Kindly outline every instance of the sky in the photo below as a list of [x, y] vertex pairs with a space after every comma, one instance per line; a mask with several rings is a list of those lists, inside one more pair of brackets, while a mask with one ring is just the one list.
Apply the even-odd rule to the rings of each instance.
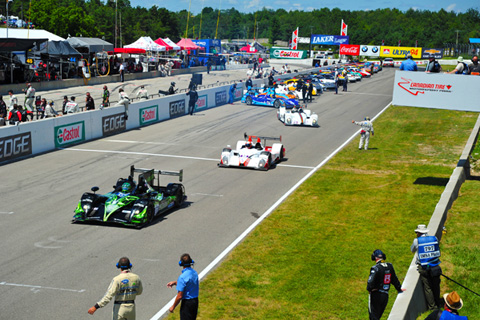
[[[254, 12], [263, 8], [276, 10], [282, 8], [289, 10], [295, 10], [310, 11], [326, 7], [332, 9], [337, 7], [343, 10], [355, 11], [360, 10], [371, 10], [387, 8], [396, 8], [402, 11], [405, 11], [411, 8], [418, 10], [438, 11], [443, 8], [448, 11], [463, 12], [472, 7], [478, 9], [480, 4], [475, 5], [472, 1], [447, 0], [425, 1], [412, 0], [396, 1], [392, 1], [350, 0], [328, 0], [324, 1], [314, 0], [232, 0], [178, 0], [174, 1], [168, 0], [130, 0], [132, 7], [139, 6], [149, 8], [155, 5], [161, 8], [163, 7], [171, 11], [177, 12], [183, 10], [188, 10], [191, 3], [190, 11], [194, 14], [199, 14], [203, 7], [210, 7], [221, 10], [235, 8], [242, 13]], [[315, 6], [311, 5], [315, 2]]]

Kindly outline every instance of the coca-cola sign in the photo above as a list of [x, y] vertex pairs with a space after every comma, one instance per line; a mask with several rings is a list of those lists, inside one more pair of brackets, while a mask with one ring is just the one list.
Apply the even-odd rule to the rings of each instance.
[[340, 45], [340, 49], [339, 54], [342, 55], [358, 56], [360, 53], [360, 45]]

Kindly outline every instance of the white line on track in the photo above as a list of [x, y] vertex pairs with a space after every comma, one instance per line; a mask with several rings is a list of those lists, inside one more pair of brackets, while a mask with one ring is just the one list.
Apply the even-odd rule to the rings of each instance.
[[[115, 143], [124, 143], [142, 145], [140, 144], [153, 145], [164, 145], [173, 146], [180, 145], [176, 143], [155, 142], [153, 142], [135, 141], [129, 140], [117, 140], [109, 139], [104, 141]], [[202, 149], [208, 148], [213, 149], [218, 149], [217, 147], [211, 146], [212, 147], [206, 146], [201, 146]], [[197, 147], [200, 145], [190, 145], [193, 147]], [[181, 145], [185, 146], [185, 144], [183, 144]]]
[[[335, 150], [326, 158], [309, 172], [289, 190], [281, 197], [251, 225], [218, 256], [199, 274], [199, 279], [202, 279], [228, 254], [252, 231], [267, 217], [291, 194], [305, 181], [330, 160], [335, 155], [354, 139], [360, 131], [360, 129], [355, 133], [340, 146]], [[164, 314], [168, 312], [170, 307], [176, 299], [173, 298], [159, 311], [149, 320], [157, 320], [163, 317]], [[375, 116], [372, 120], [374, 120], [390, 107], [391, 103], [389, 103], [386, 107]]]
[[0, 211], [0, 214], [6, 214], [10, 215], [14, 213], [15, 212], [4, 212]]
[[349, 94], [356, 94], [361, 95], [378, 96], [386, 97], [390, 97], [393, 95], [380, 94], [370, 93], [354, 92], [350, 91], [346, 93]]
[[193, 193], [189, 195], [192, 196], [199, 195], [204, 196], [220, 197], [223, 197], [223, 195], [211, 194], [197, 193]]
[[82, 293], [86, 291], [85, 289], [80, 290], [70, 289], [61, 288], [49, 287], [39, 286], [33, 285], [19, 284], [3, 282], [0, 282], [0, 285], [8, 286], [23, 287], [30, 288], [33, 290], [51, 290], [66, 291], [71, 292]]
[[[160, 157], [168, 157], [172, 158], [191, 159], [196, 160], [213, 161], [218, 162], [218, 159], [198, 157], [163, 154], [146, 153], [140, 152], [119, 151], [105, 150], [86, 149], [70, 148], [61, 148], [62, 150], [71, 151], [91, 152], [100, 153], [124, 154], [133, 155], [151, 156]], [[305, 166], [293, 165], [283, 164], [279, 164], [276, 166], [296, 168], [308, 169], [312, 169], [315, 167]]]

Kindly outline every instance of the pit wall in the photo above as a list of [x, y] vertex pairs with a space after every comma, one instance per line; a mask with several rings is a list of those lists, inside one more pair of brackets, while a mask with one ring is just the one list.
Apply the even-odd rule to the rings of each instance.
[[[443, 227], [446, 220], [448, 211], [457, 197], [460, 189], [465, 180], [470, 178], [470, 168], [469, 157], [476, 143], [480, 129], [480, 116], [479, 116], [456, 167], [453, 172], [438, 202], [428, 225], [429, 235], [434, 235], [441, 241]], [[420, 280], [415, 257], [413, 257], [402, 286], [406, 291], [398, 295], [387, 320], [416, 320], [420, 314], [427, 311], [427, 307], [423, 290], [423, 286]]]

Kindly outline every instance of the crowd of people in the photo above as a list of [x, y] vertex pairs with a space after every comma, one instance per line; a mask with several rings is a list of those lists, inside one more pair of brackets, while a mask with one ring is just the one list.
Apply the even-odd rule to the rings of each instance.
[[[457, 64], [454, 69], [450, 71], [444, 73], [451, 74], [476, 75], [480, 75], [480, 66], [478, 63], [478, 56], [474, 55], [471, 60], [471, 63], [467, 65], [464, 61], [464, 59], [461, 55], [457, 59]], [[426, 66], [425, 71], [427, 73], [438, 73], [442, 72], [442, 67], [438, 61], [435, 57], [431, 56]], [[402, 62], [400, 66], [400, 70], [407, 71], [418, 71], [418, 67], [411, 54], [407, 55], [407, 59]]]

